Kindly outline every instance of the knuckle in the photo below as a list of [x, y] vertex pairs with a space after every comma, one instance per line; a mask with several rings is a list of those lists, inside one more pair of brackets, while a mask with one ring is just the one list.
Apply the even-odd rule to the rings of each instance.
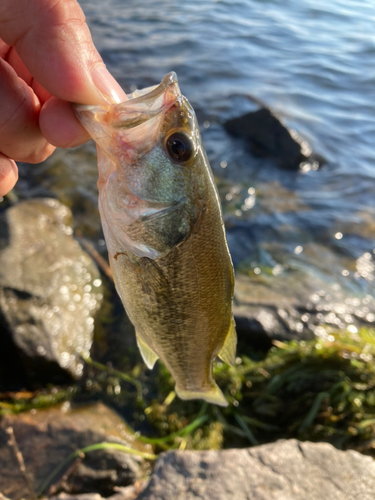
[[23, 156], [22, 160], [17, 160], [24, 162], [34, 164], [40, 163], [46, 160], [54, 152], [55, 148], [44, 140], [43, 141], [43, 145], [35, 148], [31, 150]]

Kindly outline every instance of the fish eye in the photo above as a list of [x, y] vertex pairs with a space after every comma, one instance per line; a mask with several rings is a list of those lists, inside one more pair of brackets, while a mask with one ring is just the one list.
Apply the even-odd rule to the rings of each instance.
[[193, 153], [194, 149], [193, 141], [190, 136], [185, 133], [178, 132], [174, 132], [168, 137], [166, 141], [166, 145], [168, 152], [172, 159], [181, 162], [185, 162], [190, 159]]

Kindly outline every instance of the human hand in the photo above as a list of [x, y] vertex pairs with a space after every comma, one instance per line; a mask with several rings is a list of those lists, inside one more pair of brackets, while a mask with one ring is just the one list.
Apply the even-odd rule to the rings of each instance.
[[120, 102], [127, 99], [126, 94], [106, 69], [104, 64], [92, 41], [82, 10], [76, 0], [0, 0], [0, 197], [12, 189], [18, 178], [18, 173], [15, 161], [34, 163], [41, 162], [51, 155], [56, 147], [75, 147], [89, 140], [88, 135], [76, 118], [69, 103], [74, 102], [84, 104], [99, 104], [107, 102]]

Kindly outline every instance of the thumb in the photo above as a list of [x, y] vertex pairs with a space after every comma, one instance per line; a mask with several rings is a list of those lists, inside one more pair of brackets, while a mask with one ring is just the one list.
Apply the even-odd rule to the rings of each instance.
[[84, 13], [76, 0], [1, 0], [0, 5], [0, 37], [8, 44], [14, 47], [25, 65], [36, 81], [52, 95], [62, 100], [86, 104], [98, 104], [108, 101], [119, 102], [126, 99], [125, 93], [108, 71], [93, 43], [89, 29], [85, 21]]

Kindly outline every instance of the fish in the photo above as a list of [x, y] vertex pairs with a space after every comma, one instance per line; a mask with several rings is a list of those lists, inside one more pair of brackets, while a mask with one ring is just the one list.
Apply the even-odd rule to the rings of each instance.
[[171, 373], [175, 381], [175, 392], [182, 400], [201, 399], [213, 404], [227, 406], [228, 402], [212, 376], [213, 360], [217, 357], [231, 365], [235, 362], [237, 337], [232, 311], [234, 287], [234, 271], [227, 243], [218, 192], [203, 144], [195, 112], [186, 97], [181, 94], [176, 74], [172, 72], [164, 77], [159, 85], [134, 91], [125, 102], [104, 106], [74, 105], [76, 115], [97, 144], [99, 178], [98, 182], [100, 215], [116, 289], [135, 328], [137, 343], [144, 361], [150, 370], [159, 358]]

